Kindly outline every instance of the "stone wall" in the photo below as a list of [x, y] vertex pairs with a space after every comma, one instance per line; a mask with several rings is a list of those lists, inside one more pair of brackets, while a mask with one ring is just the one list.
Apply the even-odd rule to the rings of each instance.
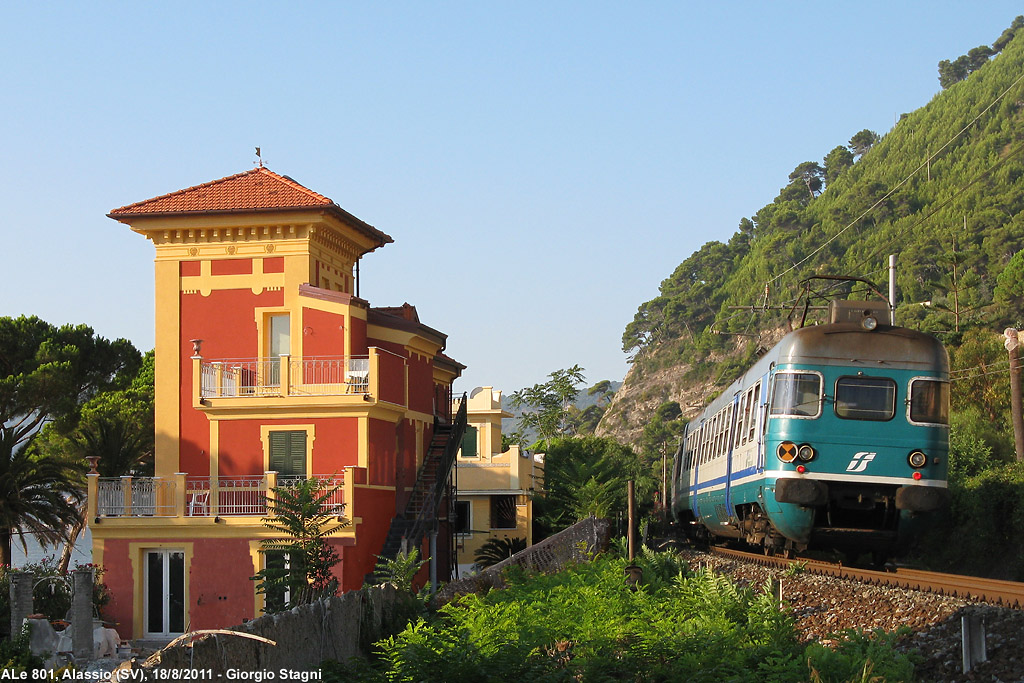
[[408, 596], [400, 594], [392, 584], [369, 587], [253, 620], [230, 630], [258, 635], [277, 642], [274, 646], [252, 639], [224, 634], [202, 635], [190, 645], [184, 643], [161, 650], [144, 663], [141, 668], [211, 670], [215, 679], [229, 671], [308, 671], [317, 669], [323, 660], [343, 661], [355, 655], [368, 655], [371, 644], [403, 627], [408, 616]]
[[[256, 640], [222, 633], [203, 635], [190, 644], [181, 644], [160, 650], [141, 666], [145, 669], [186, 669], [212, 672], [214, 679], [231, 671], [282, 671], [296, 672], [316, 670], [324, 660], [344, 661], [356, 655], [368, 656], [373, 643], [400, 630], [413, 612], [409, 602], [413, 598], [388, 584], [370, 587], [253, 620], [230, 630], [258, 635], [277, 642], [274, 646]], [[593, 555], [606, 549], [610, 536], [609, 520], [589, 518], [475, 575], [448, 584], [436, 595], [436, 605], [443, 605], [459, 595], [503, 587], [502, 569], [514, 565], [541, 572], [553, 572], [575, 563], [589, 561]]]
[[520, 566], [533, 571], [548, 572], [558, 571], [571, 564], [588, 561], [597, 553], [606, 550], [609, 542], [611, 526], [609, 520], [590, 517], [580, 522], [478, 573], [447, 584], [438, 592], [435, 601], [438, 606], [445, 604], [460, 595], [485, 592], [493, 588], [503, 588], [505, 584], [502, 575], [504, 569], [511, 566]]

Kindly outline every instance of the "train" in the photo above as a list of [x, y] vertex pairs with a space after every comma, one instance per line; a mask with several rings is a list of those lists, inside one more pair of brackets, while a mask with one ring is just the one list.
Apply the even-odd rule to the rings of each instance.
[[828, 323], [792, 329], [687, 425], [672, 463], [671, 517], [691, 538], [707, 541], [739, 541], [785, 557], [811, 548], [839, 551], [852, 558], [869, 551], [876, 562], [896, 554], [922, 532], [933, 515], [948, 504], [949, 410], [950, 394], [948, 353], [936, 337], [893, 324], [889, 302], [836, 300], [828, 305]]

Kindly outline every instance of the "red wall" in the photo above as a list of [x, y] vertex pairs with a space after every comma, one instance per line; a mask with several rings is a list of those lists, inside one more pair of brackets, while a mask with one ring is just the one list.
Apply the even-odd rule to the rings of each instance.
[[345, 354], [344, 337], [344, 316], [309, 308], [302, 308], [302, 353], [303, 357], [324, 356], [341, 356]]
[[215, 276], [220, 275], [251, 274], [253, 271], [252, 259], [219, 259], [211, 261], [211, 274]]
[[181, 440], [179, 448], [179, 470], [198, 476], [209, 476], [209, 423], [205, 415], [193, 408], [192, 402], [199, 389], [192, 386], [192, 346], [189, 339], [203, 339], [202, 354], [205, 359], [244, 358], [255, 358], [258, 351], [258, 336], [253, 307], [282, 306], [284, 294], [280, 291], [266, 292], [254, 296], [250, 290], [214, 290], [208, 297], [197, 294], [181, 294], [180, 387], [180, 418]]
[[261, 430], [262, 425], [280, 425], [313, 424], [315, 431], [312, 460], [312, 474], [342, 474], [344, 467], [358, 465], [358, 423], [356, 418], [313, 419], [297, 416], [293, 418], [270, 420], [225, 420], [220, 422], [219, 433], [219, 475], [224, 477], [262, 474], [264, 458]]
[[373, 571], [376, 563], [376, 555], [381, 552], [393, 516], [390, 511], [394, 509], [394, 495], [392, 491], [356, 487], [354, 493], [357, 502], [355, 506], [364, 522], [357, 527], [356, 546], [345, 547], [344, 564], [341, 583], [343, 590], [352, 590], [362, 586], [365, 575]]
[[[369, 441], [368, 448], [368, 483], [375, 485], [394, 485], [396, 465], [396, 456], [395, 449], [396, 439], [395, 424], [386, 421], [370, 418], [368, 422]], [[388, 510], [389, 515], [394, 510]]]
[[254, 600], [255, 582], [249, 579], [253, 574], [253, 566], [247, 539], [215, 538], [190, 538], [193, 543], [193, 553], [189, 576], [189, 602], [188, 611], [192, 629], [220, 628], [227, 624], [239, 624], [254, 617]]

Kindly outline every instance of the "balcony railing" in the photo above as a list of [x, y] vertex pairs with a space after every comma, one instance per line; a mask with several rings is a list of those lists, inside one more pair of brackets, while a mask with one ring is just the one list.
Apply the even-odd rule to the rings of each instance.
[[288, 356], [271, 358], [203, 360], [201, 364], [201, 398], [280, 396], [337, 396], [349, 394], [366, 394], [369, 390], [370, 361], [368, 356], [334, 356], [293, 359]]
[[[307, 477], [277, 477], [276, 472], [267, 474], [237, 477], [189, 477], [181, 475], [174, 479], [140, 477], [98, 478], [96, 493], [96, 516], [101, 517], [211, 517], [268, 516], [267, 498], [272, 487], [285, 488], [293, 486]], [[335, 489], [323, 504], [323, 509], [327, 514], [340, 515], [344, 513], [343, 475], [313, 475], [325, 489]], [[184, 491], [179, 512], [178, 486]]]
[[98, 482], [97, 495], [97, 509], [103, 516], [122, 517], [168, 517], [175, 516], [175, 482], [158, 478], [122, 477], [120, 478], [100, 478]]

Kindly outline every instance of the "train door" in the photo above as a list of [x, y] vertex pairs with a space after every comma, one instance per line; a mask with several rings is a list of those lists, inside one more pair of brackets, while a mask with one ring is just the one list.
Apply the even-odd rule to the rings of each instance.
[[[732, 517], [733, 506], [731, 498], [732, 480], [734, 468], [734, 458], [737, 430], [737, 419], [740, 411], [737, 409], [742, 392], [737, 392], [730, 403], [728, 428], [726, 434], [726, 447], [725, 460], [726, 464], [725, 481], [725, 508], [727, 512], [726, 517]], [[720, 521], [727, 521], [726, 518]]]
[[757, 411], [758, 421], [756, 427], [757, 449], [757, 469], [758, 473], [763, 473], [765, 466], [765, 439], [768, 420], [769, 388], [772, 384], [772, 371], [774, 368], [774, 363], [767, 373], [763, 376], [759, 383], [759, 399], [756, 404], [758, 409]]

